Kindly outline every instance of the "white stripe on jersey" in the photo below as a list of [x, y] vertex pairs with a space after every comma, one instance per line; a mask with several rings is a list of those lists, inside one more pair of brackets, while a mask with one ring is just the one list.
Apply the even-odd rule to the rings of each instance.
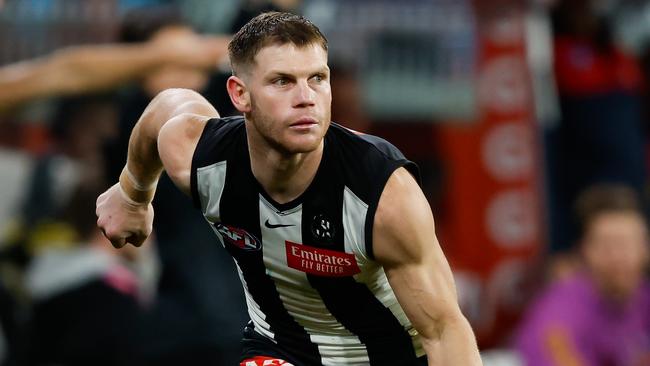
[[226, 172], [227, 164], [225, 160], [211, 165], [203, 167], [197, 169], [197, 191], [200, 198], [201, 208], [206, 219], [210, 222], [220, 222], [220, 216], [219, 209], [220, 201], [225, 185]]
[[342, 221], [344, 228], [344, 243], [345, 251], [349, 253], [354, 253], [358, 262], [360, 268], [369, 260], [366, 252], [365, 241], [365, 223], [368, 207], [368, 205], [360, 199], [347, 187], [344, 188]]
[[318, 346], [323, 365], [351, 364], [351, 360], [356, 360], [363, 365], [369, 362], [366, 349], [357, 336], [348, 331], [327, 309], [318, 292], [309, 283], [306, 273], [289, 267], [287, 263], [285, 240], [298, 244], [302, 244], [302, 204], [290, 211], [279, 212], [260, 194], [260, 223], [263, 245], [263, 256], [267, 274], [274, 278], [276, 287], [284, 306], [288, 312], [305, 330], [309, 334], [311, 340]]

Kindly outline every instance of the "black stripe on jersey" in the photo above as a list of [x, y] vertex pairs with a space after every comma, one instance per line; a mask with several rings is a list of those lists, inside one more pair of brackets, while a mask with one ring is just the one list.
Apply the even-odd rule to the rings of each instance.
[[375, 259], [373, 247], [373, 232], [375, 216], [378, 206], [380, 198], [386, 183], [394, 171], [403, 166], [406, 168], [408, 165], [406, 160], [397, 161], [393, 160], [394, 161], [387, 161], [384, 176], [379, 176], [376, 180], [384, 183], [375, 192], [371, 192], [370, 203], [367, 211], [365, 225], [365, 239], [366, 253], [368, 257], [374, 260]]
[[[326, 307], [331, 313], [344, 327], [357, 336], [366, 347], [371, 365], [416, 365], [417, 360], [410, 336], [388, 308], [383, 305], [364, 284], [356, 282], [353, 277], [330, 277], [308, 274], [307, 277], [312, 287], [318, 291]], [[342, 182], [338, 182], [331, 179], [313, 179], [319, 185], [310, 191], [319, 193], [310, 196], [303, 201], [302, 234], [304, 244], [316, 247], [345, 252], [342, 213], [342, 208], [344, 187]], [[333, 226], [333, 238], [327, 239], [314, 233], [314, 218], [319, 220], [325, 216]], [[319, 173], [329, 177], [336, 177], [332, 165], [325, 161]]]
[[[322, 363], [317, 345], [312, 342], [309, 335], [288, 312], [282, 302], [274, 282], [267, 274], [263, 260], [263, 250], [249, 251], [241, 250], [231, 245], [225, 245], [230, 253], [237, 262], [241, 270], [250, 294], [266, 316], [266, 320], [275, 336], [278, 346], [301, 360], [307, 365], [321, 365]], [[221, 217], [223, 223], [245, 230], [259, 240], [262, 240], [259, 218], [259, 196], [256, 183], [250, 170], [246, 143], [236, 147], [246, 149], [246, 153], [234, 155], [247, 158], [236, 161], [229, 160], [227, 166], [226, 181], [221, 203], [221, 208], [232, 208], [229, 210], [222, 210]]]

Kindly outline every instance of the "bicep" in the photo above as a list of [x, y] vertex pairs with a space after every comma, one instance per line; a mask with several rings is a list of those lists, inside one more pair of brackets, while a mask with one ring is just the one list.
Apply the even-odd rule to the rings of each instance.
[[443, 322], [461, 318], [457, 300], [456, 291], [450, 268], [435, 235], [434, 220], [426, 198], [412, 176], [404, 169], [399, 169], [391, 176], [382, 194], [376, 214], [373, 235], [374, 251], [377, 261], [381, 263], [400, 304], [415, 327], [426, 338], [436, 338]]

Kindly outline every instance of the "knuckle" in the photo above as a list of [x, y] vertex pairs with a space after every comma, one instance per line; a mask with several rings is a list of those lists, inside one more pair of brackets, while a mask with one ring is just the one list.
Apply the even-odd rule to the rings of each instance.
[[106, 237], [112, 241], [115, 241], [120, 240], [120, 236], [119, 233], [112, 229], [104, 229], [104, 230]]
[[124, 246], [126, 242], [125, 241], [124, 239], [112, 239], [111, 241], [112, 245], [116, 248], [120, 248]]

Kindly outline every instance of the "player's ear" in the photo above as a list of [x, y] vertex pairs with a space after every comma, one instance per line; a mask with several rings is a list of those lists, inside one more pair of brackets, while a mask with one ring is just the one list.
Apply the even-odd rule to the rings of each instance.
[[229, 77], [227, 81], [227, 90], [230, 98], [233, 104], [238, 111], [243, 113], [247, 113], [251, 111], [251, 107], [250, 94], [243, 79], [234, 75]]

